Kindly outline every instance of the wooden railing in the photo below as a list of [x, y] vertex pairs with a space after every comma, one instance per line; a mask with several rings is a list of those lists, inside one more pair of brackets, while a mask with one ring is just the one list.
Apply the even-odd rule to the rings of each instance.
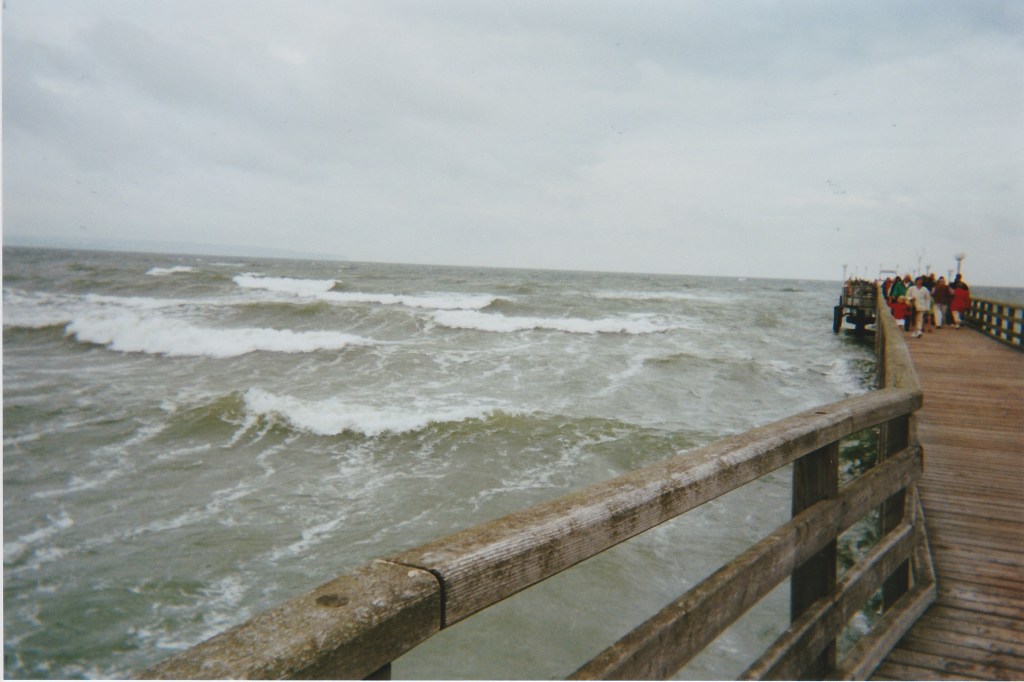
[[[923, 462], [912, 419], [923, 398], [902, 337], [883, 303], [878, 304], [878, 347], [882, 389], [810, 410], [404, 552], [376, 560], [141, 672], [142, 678], [356, 678], [389, 676], [391, 662], [439, 631], [596, 554], [788, 464], [793, 464], [792, 518], [576, 671], [574, 678], [668, 678], [778, 584], [790, 578], [792, 626], [745, 672], [747, 678], [854, 677], [868, 674], [936, 595], [916, 486]], [[839, 440], [874, 427], [879, 429], [879, 461], [867, 473], [839, 487]], [[837, 536], [878, 508], [882, 535], [876, 546], [842, 575], [837, 575]], [[886, 611], [843, 659], [837, 661], [836, 640], [846, 623], [881, 588]]]
[[966, 316], [967, 323], [988, 335], [1002, 342], [1020, 349], [1022, 348], [1022, 328], [1024, 328], [1024, 306], [978, 298], [972, 298], [971, 307]]

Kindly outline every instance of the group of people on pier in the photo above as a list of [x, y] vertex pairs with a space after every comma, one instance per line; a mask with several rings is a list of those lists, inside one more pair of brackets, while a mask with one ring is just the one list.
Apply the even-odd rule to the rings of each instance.
[[934, 329], [939, 329], [949, 322], [958, 330], [963, 324], [963, 316], [970, 308], [970, 298], [969, 287], [958, 272], [952, 284], [947, 284], [945, 278], [940, 276], [936, 279], [935, 274], [919, 275], [914, 279], [907, 273], [902, 279], [889, 277], [882, 284], [882, 291], [894, 317], [907, 331], [913, 330], [912, 337], [920, 337], [925, 331], [930, 332]]

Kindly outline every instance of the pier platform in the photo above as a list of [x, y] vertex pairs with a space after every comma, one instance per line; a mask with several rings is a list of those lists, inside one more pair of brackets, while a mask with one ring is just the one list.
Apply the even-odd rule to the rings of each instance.
[[971, 329], [949, 327], [906, 340], [926, 398], [916, 417], [919, 440], [924, 448], [924, 475], [919, 485], [938, 584], [938, 598], [874, 672], [871, 679], [888, 680], [969, 679], [1024, 680], [1024, 354]]

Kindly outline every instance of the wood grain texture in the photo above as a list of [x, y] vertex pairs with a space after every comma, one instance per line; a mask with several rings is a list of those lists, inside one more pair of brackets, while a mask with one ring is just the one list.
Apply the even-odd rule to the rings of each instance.
[[919, 486], [938, 585], [937, 600], [871, 675], [873, 679], [1024, 679], [1024, 531], [1024, 353], [968, 329], [944, 328], [916, 339], [906, 338], [925, 397], [923, 408], [915, 415], [918, 437], [925, 450], [925, 470]]
[[141, 679], [271, 679], [294, 678], [347, 679], [368, 677], [439, 630], [440, 592], [436, 579], [425, 571], [375, 560], [347, 575], [337, 578], [308, 593], [262, 613], [235, 627], [141, 672], [137, 677]]

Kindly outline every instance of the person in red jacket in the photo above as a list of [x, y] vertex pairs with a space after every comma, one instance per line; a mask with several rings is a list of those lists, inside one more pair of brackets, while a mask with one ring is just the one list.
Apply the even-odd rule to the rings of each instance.
[[962, 325], [962, 317], [964, 313], [970, 309], [971, 305], [968, 285], [962, 281], [962, 277], [958, 274], [950, 288], [952, 291], [952, 300], [950, 306], [955, 328], [959, 329]]
[[898, 325], [902, 328], [907, 329], [906, 321], [910, 310], [905, 297], [901, 296], [890, 303], [891, 312]]

